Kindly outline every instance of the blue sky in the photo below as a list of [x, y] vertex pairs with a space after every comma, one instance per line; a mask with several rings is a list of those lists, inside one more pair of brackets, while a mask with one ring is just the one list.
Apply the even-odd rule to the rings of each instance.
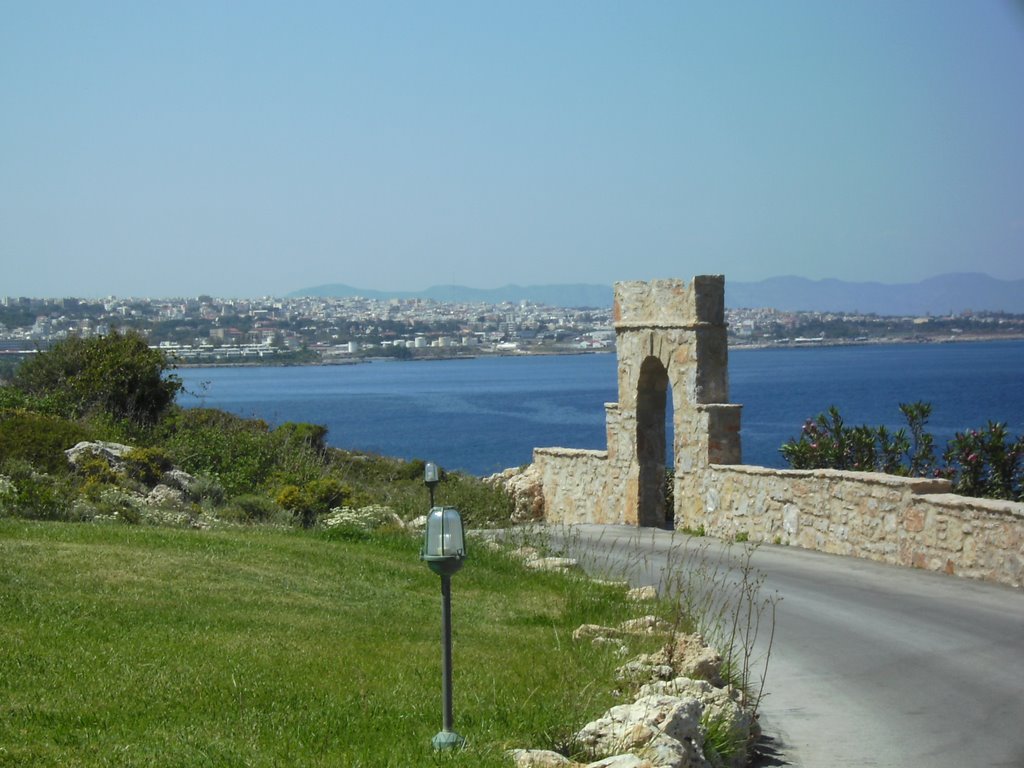
[[365, 288], [409, 290], [447, 282], [485, 288], [512, 283], [597, 283], [714, 273], [745, 282], [780, 275], [905, 283], [952, 271], [981, 271], [1003, 279], [1024, 279], [1024, 3], [1012, 0], [893, 0], [745, 2], [299, 2], [82, 2], [0, 2], [0, 295], [274, 295], [337, 281]]

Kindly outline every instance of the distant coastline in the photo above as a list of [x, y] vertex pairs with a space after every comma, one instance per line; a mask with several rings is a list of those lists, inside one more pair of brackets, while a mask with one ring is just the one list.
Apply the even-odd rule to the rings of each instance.
[[789, 341], [743, 342], [730, 341], [729, 349], [769, 349], [820, 348], [824, 347], [928, 344], [977, 343], [1024, 340], [1024, 333], [1010, 333], [997, 335], [985, 335], [925, 336], [917, 338], [887, 338], [883, 337], [863, 339], [810, 339]]
[[[818, 349], [832, 347], [903, 345], [971, 343], [1010, 341], [1024, 341], [1024, 334], [1013, 333], [996, 335], [930, 336], [915, 338], [823, 339], [808, 339], [788, 341], [741, 342], [730, 340], [729, 350], [771, 350]], [[384, 363], [399, 362], [396, 358], [387, 356], [368, 356], [360, 358], [317, 360], [299, 362], [267, 359], [230, 362], [177, 362], [174, 367], [183, 369], [210, 368], [318, 367], [355, 366], [372, 363]], [[470, 354], [434, 354], [427, 356], [415, 356], [400, 362], [420, 362], [466, 360], [482, 358], [514, 358], [595, 355], [615, 355], [614, 347], [600, 349], [565, 349], [489, 352], [477, 352]]]

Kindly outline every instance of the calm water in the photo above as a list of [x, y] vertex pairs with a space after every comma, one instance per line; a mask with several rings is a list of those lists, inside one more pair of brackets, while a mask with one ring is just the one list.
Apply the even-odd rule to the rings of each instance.
[[[193, 395], [181, 398], [184, 405], [205, 405], [272, 422], [305, 421], [326, 425], [333, 446], [408, 458], [421, 458], [480, 475], [529, 462], [535, 446], [605, 448], [604, 403], [617, 400], [614, 354], [536, 357], [509, 357], [423, 362], [378, 362], [348, 366], [183, 369], [178, 372]], [[955, 431], [984, 425], [989, 419], [1007, 422], [1013, 435], [1024, 433], [1024, 341], [922, 345], [900, 345], [730, 351], [730, 400], [743, 405], [742, 436], [744, 463], [781, 467], [779, 445], [798, 434], [804, 420], [836, 404], [848, 424], [902, 426], [898, 403], [921, 399], [934, 404], [930, 428], [941, 446]]]

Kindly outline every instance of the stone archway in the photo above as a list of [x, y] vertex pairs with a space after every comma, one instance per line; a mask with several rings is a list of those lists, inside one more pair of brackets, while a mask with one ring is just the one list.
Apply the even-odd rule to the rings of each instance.
[[[663, 526], [670, 521], [687, 519], [686, 510], [697, 497], [694, 484], [709, 464], [740, 462], [739, 406], [728, 403], [728, 370], [723, 278], [719, 276], [696, 276], [691, 283], [678, 280], [616, 283], [615, 288], [615, 320], [619, 399], [608, 416], [609, 496], [619, 499], [622, 522], [645, 526]], [[672, 407], [673, 457], [672, 466], [673, 508], [665, 509], [666, 405], [670, 395]]]
[[[683, 525], [704, 516], [705, 484], [711, 464], [740, 464], [740, 406], [728, 403], [728, 369], [723, 276], [696, 276], [690, 283], [680, 280], [616, 283], [614, 312], [619, 400], [606, 404], [607, 451], [553, 448], [534, 450], [549, 518], [577, 522], [613, 523], [648, 526]], [[666, 415], [671, 402], [672, 470], [667, 471]], [[666, 483], [671, 482], [672, 507], [666, 508]]]

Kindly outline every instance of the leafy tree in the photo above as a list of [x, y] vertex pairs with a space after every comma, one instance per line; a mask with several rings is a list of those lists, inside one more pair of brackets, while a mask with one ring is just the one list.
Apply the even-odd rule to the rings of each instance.
[[149, 348], [144, 338], [135, 332], [121, 334], [116, 331], [107, 336], [87, 339], [73, 337], [59, 343], [24, 362], [15, 373], [13, 385], [26, 394], [50, 402], [58, 412], [70, 418], [76, 418], [102, 412], [114, 417], [142, 424], [154, 424], [184, 386], [178, 377], [166, 373], [173, 367], [162, 352]]

